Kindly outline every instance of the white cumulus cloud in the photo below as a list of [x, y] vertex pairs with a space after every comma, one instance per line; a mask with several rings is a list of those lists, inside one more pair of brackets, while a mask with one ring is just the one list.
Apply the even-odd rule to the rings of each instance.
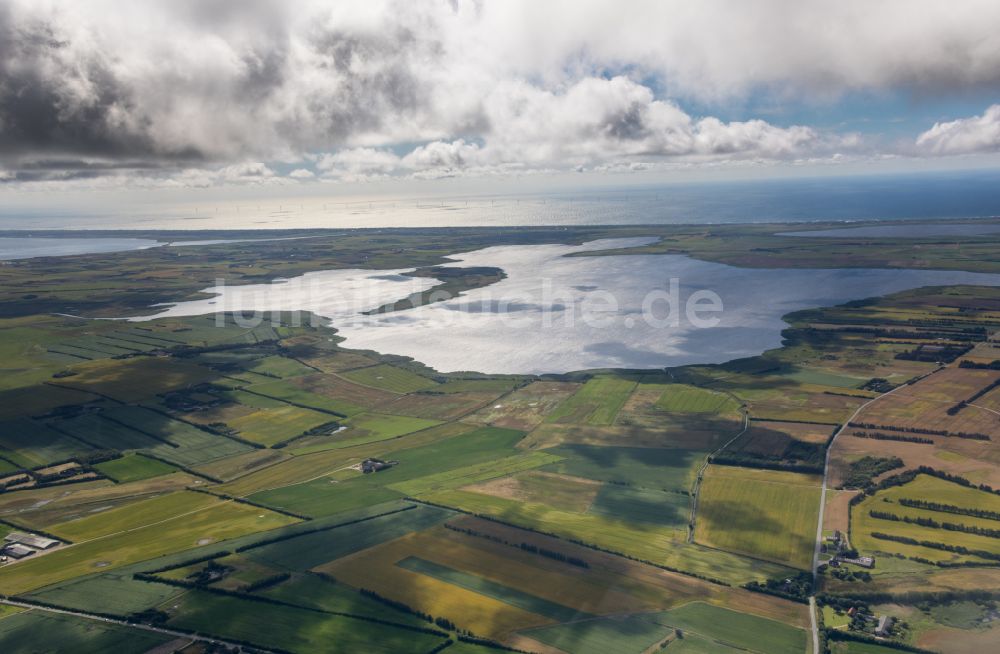
[[928, 130], [919, 135], [916, 141], [917, 147], [930, 153], [942, 155], [1000, 151], [1000, 104], [995, 104], [986, 109], [982, 115], [945, 122], [936, 123]]

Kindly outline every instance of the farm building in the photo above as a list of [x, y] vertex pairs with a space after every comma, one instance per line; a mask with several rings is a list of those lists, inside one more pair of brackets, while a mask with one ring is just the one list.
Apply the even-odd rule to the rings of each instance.
[[3, 555], [15, 559], [21, 559], [34, 554], [35, 550], [23, 545], [16, 543], [9, 544], [0, 551]]
[[866, 568], [875, 568], [875, 558], [870, 556], [859, 556], [856, 558], [839, 557], [842, 562], [853, 564]]
[[380, 471], [391, 467], [397, 463], [394, 461], [382, 461], [381, 459], [367, 459], [361, 463], [361, 471], [366, 474]]
[[53, 539], [33, 534], [15, 531], [9, 534], [4, 538], [8, 542], [27, 546], [36, 549], [47, 549], [55, 546], [59, 544], [58, 540]]
[[876, 628], [875, 633], [878, 636], [886, 636], [890, 634], [894, 623], [894, 617], [884, 615], [880, 617]]

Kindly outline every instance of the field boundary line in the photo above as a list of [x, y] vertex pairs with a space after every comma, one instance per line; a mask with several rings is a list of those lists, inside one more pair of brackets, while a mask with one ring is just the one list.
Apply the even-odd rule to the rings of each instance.
[[[75, 545], [93, 542], [147, 528], [168, 522], [216, 507], [219, 504], [211, 504], [206, 506], [183, 513], [178, 514], [161, 520], [112, 533], [85, 540], [76, 541], [62, 549], [67, 549]], [[234, 500], [221, 498], [218, 496], [212, 495], [220, 499], [220, 503], [225, 503], [234, 502]]]
[[[222, 645], [240, 650], [246, 646], [223, 639], [143, 624], [130, 622], [126, 620], [114, 618], [73, 610], [56, 608], [13, 599], [0, 598], [0, 604], [65, 615], [132, 628], [138, 629], [189, 640]], [[254, 646], [254, 651], [274, 654], [274, 650]]]
[[995, 414], [1000, 416], [1000, 411], [995, 410], [984, 406], [972, 403], [968, 403], [967, 406], [975, 407]]
[[[347, 383], [356, 385], [371, 389], [390, 393], [402, 397], [408, 395], [408, 393], [402, 393], [388, 389], [366, 384], [346, 377], [336, 372], [323, 373], [328, 374], [338, 378]], [[380, 365], [392, 365], [390, 364], [383, 364], [382, 363], [369, 366], [363, 366], [359, 368], [343, 371], [340, 372], [352, 372], [350, 371], [376, 367]]]
[[742, 436], [750, 427], [751, 421], [749, 413], [746, 409], [745, 404], [735, 396], [725, 391], [721, 391], [742, 402], [740, 410], [743, 416], [744, 423], [743, 429], [732, 438], [717, 449], [707, 454], [701, 466], [697, 472], [693, 490], [690, 494], [692, 498], [688, 529], [687, 544], [693, 544], [697, 515], [698, 504], [703, 477], [711, 461], [711, 458], [723, 450]]

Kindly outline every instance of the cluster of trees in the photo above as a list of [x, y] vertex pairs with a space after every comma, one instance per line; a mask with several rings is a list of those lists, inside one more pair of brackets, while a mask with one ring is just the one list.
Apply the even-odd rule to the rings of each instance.
[[457, 632], [460, 636], [464, 635], [475, 637], [471, 632], [457, 628], [454, 622], [441, 616], [435, 617], [417, 610], [404, 603], [383, 596], [371, 589], [361, 588], [359, 591], [361, 595], [385, 605], [398, 611], [415, 616], [428, 622], [434, 624], [439, 628]]
[[810, 474], [822, 474], [824, 467], [820, 464], [799, 463], [792, 460], [788, 460], [781, 456], [769, 456], [757, 454], [741, 453], [721, 453], [712, 456], [709, 461], [713, 464], [795, 472]]
[[972, 549], [959, 545], [955, 545], [933, 541], [913, 539], [915, 538], [877, 532], [872, 532], [871, 536], [877, 539], [902, 543], [902, 544], [917, 545], [924, 547], [963, 555], [974, 556], [989, 560], [1000, 561], [1000, 554], [984, 550]]
[[955, 415], [965, 408], [965, 407], [974, 402], [996, 388], [1000, 387], [1000, 379], [998, 379], [981, 389], [965, 400], [961, 401], [947, 410], [948, 415]]
[[872, 577], [869, 572], [860, 570], [852, 570], [845, 567], [834, 567], [824, 564], [819, 566], [818, 571], [823, 574], [828, 573], [836, 579], [847, 582], [862, 582], [867, 583], [872, 581]]
[[903, 498], [897, 500], [900, 505], [909, 507], [968, 516], [1000, 521], [1000, 512], [983, 509], [970, 508], [915, 499]]
[[519, 654], [531, 654], [524, 650], [512, 648], [490, 639], [467, 634], [459, 633], [458, 638], [459, 641], [465, 642], [488, 648], [511, 652], [515, 652]]
[[582, 568], [590, 568], [589, 563], [582, 559], [555, 551], [540, 547], [530, 543], [524, 542], [516, 544], [494, 535], [488, 534], [469, 528], [458, 527], [445, 523], [445, 528], [468, 535], [485, 539], [508, 546], [520, 548], [523, 551], [543, 556]]
[[866, 456], [856, 461], [851, 463], [843, 484], [844, 488], [856, 488], [868, 491], [874, 489], [874, 478], [889, 471], [903, 467], [904, 463], [899, 457], [890, 458]]
[[893, 441], [918, 443], [923, 444], [933, 444], [934, 441], [925, 437], [917, 436], [912, 436], [901, 434], [892, 434], [874, 431], [855, 431], [850, 434], [855, 437], [869, 439]]
[[292, 437], [272, 445], [272, 449], [281, 449], [293, 442], [306, 437], [315, 435], [330, 434], [341, 427], [340, 421], [331, 421], [312, 428]]
[[939, 430], [916, 427], [904, 427], [892, 425], [884, 425], [875, 423], [859, 422], [848, 422], [848, 426], [855, 428], [918, 434], [922, 434], [934, 436], [961, 438], [976, 440], [990, 440], [989, 435], [975, 432], [952, 432], [945, 430]]
[[1000, 370], [1000, 360], [995, 360], [989, 363], [980, 363], [969, 360], [963, 360], [959, 365], [959, 367], [969, 369], [977, 369]]
[[204, 567], [186, 577], [194, 586], [204, 586], [220, 579], [233, 570], [233, 568], [221, 564], [214, 560], [210, 560]]
[[538, 547], [529, 543], [521, 542], [520, 547], [522, 550], [540, 555], [583, 568], [590, 568], [589, 563], [577, 557], [569, 556], [559, 552]]
[[908, 360], [934, 363], [939, 362], [951, 363], [957, 358], [966, 354], [974, 347], [968, 344], [958, 345], [954, 345], [936, 346], [926, 349], [924, 343], [913, 349], [899, 353], [894, 357], [899, 360]]
[[876, 391], [874, 392], [884, 393], [893, 389], [894, 387], [886, 378], [876, 378], [871, 379], [860, 388], [863, 390]]
[[944, 330], [940, 331], [927, 331], [917, 332], [906, 330], [881, 327], [869, 327], [852, 325], [824, 331], [832, 332], [868, 334], [877, 337], [907, 340], [908, 339], [966, 341], [985, 341], [987, 337], [987, 330], [983, 327], [970, 327]]
[[749, 590], [777, 596], [801, 603], [807, 603], [813, 589], [812, 576], [809, 572], [800, 572], [793, 577], [787, 578], [769, 579], [762, 583], [755, 581], [748, 582], [744, 587]]
[[291, 578], [291, 574], [287, 572], [283, 572], [267, 577], [263, 578], [251, 583], [243, 585], [240, 589], [241, 592], [250, 593], [277, 585]]
[[921, 517], [899, 516], [892, 513], [872, 510], [868, 513], [873, 518], [907, 523], [929, 528], [940, 529], [966, 533], [994, 538], [1000, 538], [1000, 529], [994, 529], [984, 528], [972, 525], [968, 525], [945, 522], [941, 522], [928, 518]]

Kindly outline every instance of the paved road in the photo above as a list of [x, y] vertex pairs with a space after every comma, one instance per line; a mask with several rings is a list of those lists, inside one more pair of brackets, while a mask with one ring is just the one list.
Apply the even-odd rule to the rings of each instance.
[[[812, 566], [813, 582], [814, 590], [817, 585], [819, 558], [823, 535], [823, 527], [829, 469], [830, 455], [835, 441], [861, 413], [872, 404], [908, 385], [913, 382], [908, 382], [897, 387], [872, 399], [860, 406], [836, 432], [829, 443], [826, 452], [824, 464], [824, 471], [821, 488], [821, 495]], [[813, 654], [819, 654], [819, 643], [818, 622], [816, 618], [816, 610], [815, 595], [809, 597], [813, 650]]]

